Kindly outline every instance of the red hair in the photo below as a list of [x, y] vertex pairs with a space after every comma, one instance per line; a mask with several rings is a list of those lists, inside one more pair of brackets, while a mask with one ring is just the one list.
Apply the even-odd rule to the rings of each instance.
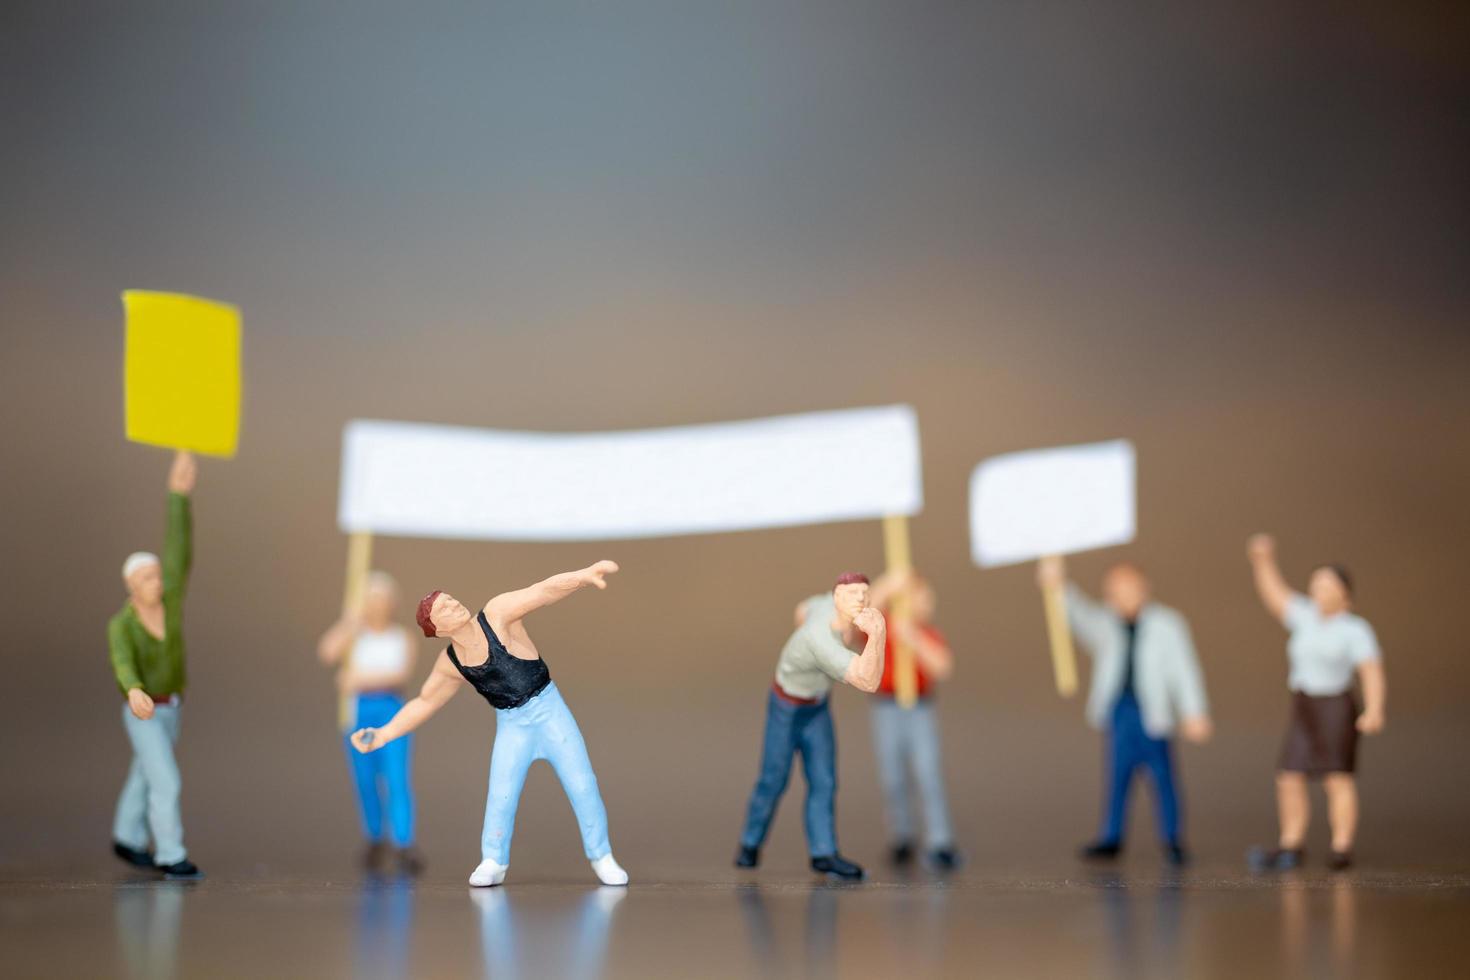
[[870, 584], [868, 577], [862, 573], [856, 572], [844, 572], [838, 576], [833, 591], [838, 587], [845, 585], [856, 584]]
[[435, 637], [437, 632], [430, 615], [435, 600], [442, 594], [442, 590], [435, 590], [430, 592], [421, 599], [417, 607], [416, 620], [426, 637]]

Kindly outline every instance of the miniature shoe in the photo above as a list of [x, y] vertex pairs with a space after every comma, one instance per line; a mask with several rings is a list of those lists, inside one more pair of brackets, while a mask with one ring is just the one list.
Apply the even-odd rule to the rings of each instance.
[[508, 871], [508, 865], [502, 865], [488, 858], [480, 863], [470, 876], [468, 880], [470, 885], [477, 887], [488, 887], [502, 884]]
[[362, 853], [361, 862], [363, 869], [369, 872], [376, 872], [382, 870], [389, 852], [388, 845], [381, 841], [375, 841], [368, 844]]
[[416, 848], [411, 846], [397, 849], [395, 856], [397, 870], [402, 874], [410, 876], [417, 876], [424, 870], [425, 862], [421, 852]]
[[1304, 850], [1299, 848], [1268, 848], [1256, 847], [1248, 852], [1247, 859], [1248, 865], [1252, 871], [1287, 871], [1297, 869], [1304, 858]]
[[837, 854], [813, 857], [810, 863], [813, 871], [843, 880], [857, 881], [864, 879], [865, 873], [862, 867], [849, 861]]
[[946, 846], [932, 849], [927, 856], [927, 862], [933, 870], [941, 872], [948, 872], [957, 870], [963, 864], [963, 859], [958, 852], [951, 847]]
[[119, 858], [131, 866], [145, 868], [154, 868], [155, 864], [151, 853], [141, 850], [134, 849], [117, 841], [113, 841], [113, 853]]
[[614, 886], [626, 886], [629, 879], [625, 870], [617, 863], [612, 854], [609, 853], [591, 862], [592, 868], [603, 885]]
[[1164, 856], [1167, 864], [1176, 868], [1186, 866], [1189, 862], [1189, 854], [1179, 842], [1170, 842], [1164, 846]]
[[1116, 841], [1103, 841], [1099, 840], [1088, 844], [1082, 847], [1079, 852], [1079, 857], [1085, 860], [1100, 861], [1110, 861], [1115, 859], [1121, 854], [1122, 848], [1120, 843]]
[[1353, 855], [1351, 851], [1339, 851], [1334, 849], [1331, 853], [1328, 862], [1328, 869], [1335, 871], [1340, 871], [1349, 869], [1353, 864]]
[[204, 878], [204, 873], [191, 862], [186, 859], [169, 865], [155, 865], [156, 870], [162, 872], [165, 879], [170, 880], [196, 880]]
[[891, 864], [897, 867], [906, 867], [912, 863], [914, 856], [914, 849], [910, 841], [901, 841], [896, 843], [891, 847], [889, 856]]
[[758, 847], [741, 844], [738, 849], [734, 862], [736, 867], [745, 868], [753, 868], [759, 866], [759, 851]]

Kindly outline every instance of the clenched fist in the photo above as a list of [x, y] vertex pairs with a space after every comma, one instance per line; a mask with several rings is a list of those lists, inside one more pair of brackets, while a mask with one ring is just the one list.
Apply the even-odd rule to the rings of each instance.
[[1038, 560], [1037, 573], [1037, 581], [1039, 586], [1044, 589], [1050, 589], [1059, 588], [1065, 584], [1066, 571], [1065, 562], [1061, 556], [1048, 556]]
[[131, 712], [140, 720], [148, 720], [153, 716], [155, 709], [155, 703], [149, 695], [139, 688], [133, 688], [128, 693], [128, 702]]
[[883, 614], [873, 607], [864, 607], [854, 616], [853, 623], [860, 630], [869, 636], [886, 636], [886, 626]]
[[353, 733], [350, 739], [352, 744], [357, 751], [365, 754], [374, 750], [383, 744], [380, 738], [378, 728], [363, 728]]
[[600, 589], [606, 589], [606, 576], [619, 571], [619, 566], [611, 560], [601, 560], [583, 571], [584, 583], [592, 585]]
[[173, 493], [187, 496], [193, 491], [197, 474], [197, 464], [192, 454], [181, 449], [176, 454], [171, 467], [168, 480], [168, 489]]
[[1249, 560], [1253, 562], [1270, 559], [1274, 556], [1275, 548], [1274, 538], [1270, 534], [1258, 533], [1249, 538], [1247, 544], [1247, 552]]

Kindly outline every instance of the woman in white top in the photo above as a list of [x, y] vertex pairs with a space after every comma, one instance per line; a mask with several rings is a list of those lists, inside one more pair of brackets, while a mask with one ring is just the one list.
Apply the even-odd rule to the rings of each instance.
[[[1331, 869], [1349, 868], [1359, 815], [1355, 773], [1358, 735], [1381, 732], [1385, 722], [1386, 682], [1376, 635], [1368, 622], [1352, 612], [1352, 578], [1341, 565], [1323, 565], [1313, 571], [1308, 587], [1309, 597], [1289, 589], [1276, 562], [1274, 539], [1258, 534], [1247, 543], [1257, 591], [1268, 610], [1288, 629], [1289, 688], [1292, 693], [1292, 714], [1276, 778], [1280, 834], [1276, 849], [1252, 849], [1251, 864], [1258, 869], [1286, 870], [1300, 865], [1310, 815], [1307, 779], [1322, 778], [1326, 790], [1332, 838]], [[1361, 686], [1364, 706], [1360, 711], [1353, 687], [1355, 675]]]
[[[407, 630], [395, 623], [398, 590], [395, 581], [384, 572], [372, 572], [366, 584], [360, 615], [345, 615], [322, 636], [318, 649], [320, 660], [330, 666], [338, 666], [338, 685], [350, 708], [344, 735], [344, 745], [357, 789], [363, 829], [369, 843], [363, 859], [369, 870], [383, 870], [392, 860], [403, 872], [416, 873], [422, 869], [422, 860], [414, 846], [414, 806], [410, 778], [410, 738], [404, 738], [368, 756], [354, 751], [345, 735], [362, 726], [376, 727], [387, 723], [405, 703], [400, 693], [412, 673], [415, 642]], [[393, 847], [385, 840], [384, 812], [386, 808]]]

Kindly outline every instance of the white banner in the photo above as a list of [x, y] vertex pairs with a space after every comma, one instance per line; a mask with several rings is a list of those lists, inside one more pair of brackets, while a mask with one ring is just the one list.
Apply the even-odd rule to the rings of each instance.
[[356, 419], [345, 427], [338, 521], [343, 530], [405, 536], [532, 541], [622, 539], [731, 531], [916, 514], [923, 506], [918, 420], [908, 405], [794, 415], [730, 423], [606, 433], [535, 433]]
[[1049, 554], [1065, 554], [1130, 542], [1135, 534], [1135, 452], [1125, 439], [1107, 442], [1008, 454], [984, 460], [973, 472], [970, 483], [970, 514], [972, 557], [977, 566], [991, 567], [1033, 560]]

